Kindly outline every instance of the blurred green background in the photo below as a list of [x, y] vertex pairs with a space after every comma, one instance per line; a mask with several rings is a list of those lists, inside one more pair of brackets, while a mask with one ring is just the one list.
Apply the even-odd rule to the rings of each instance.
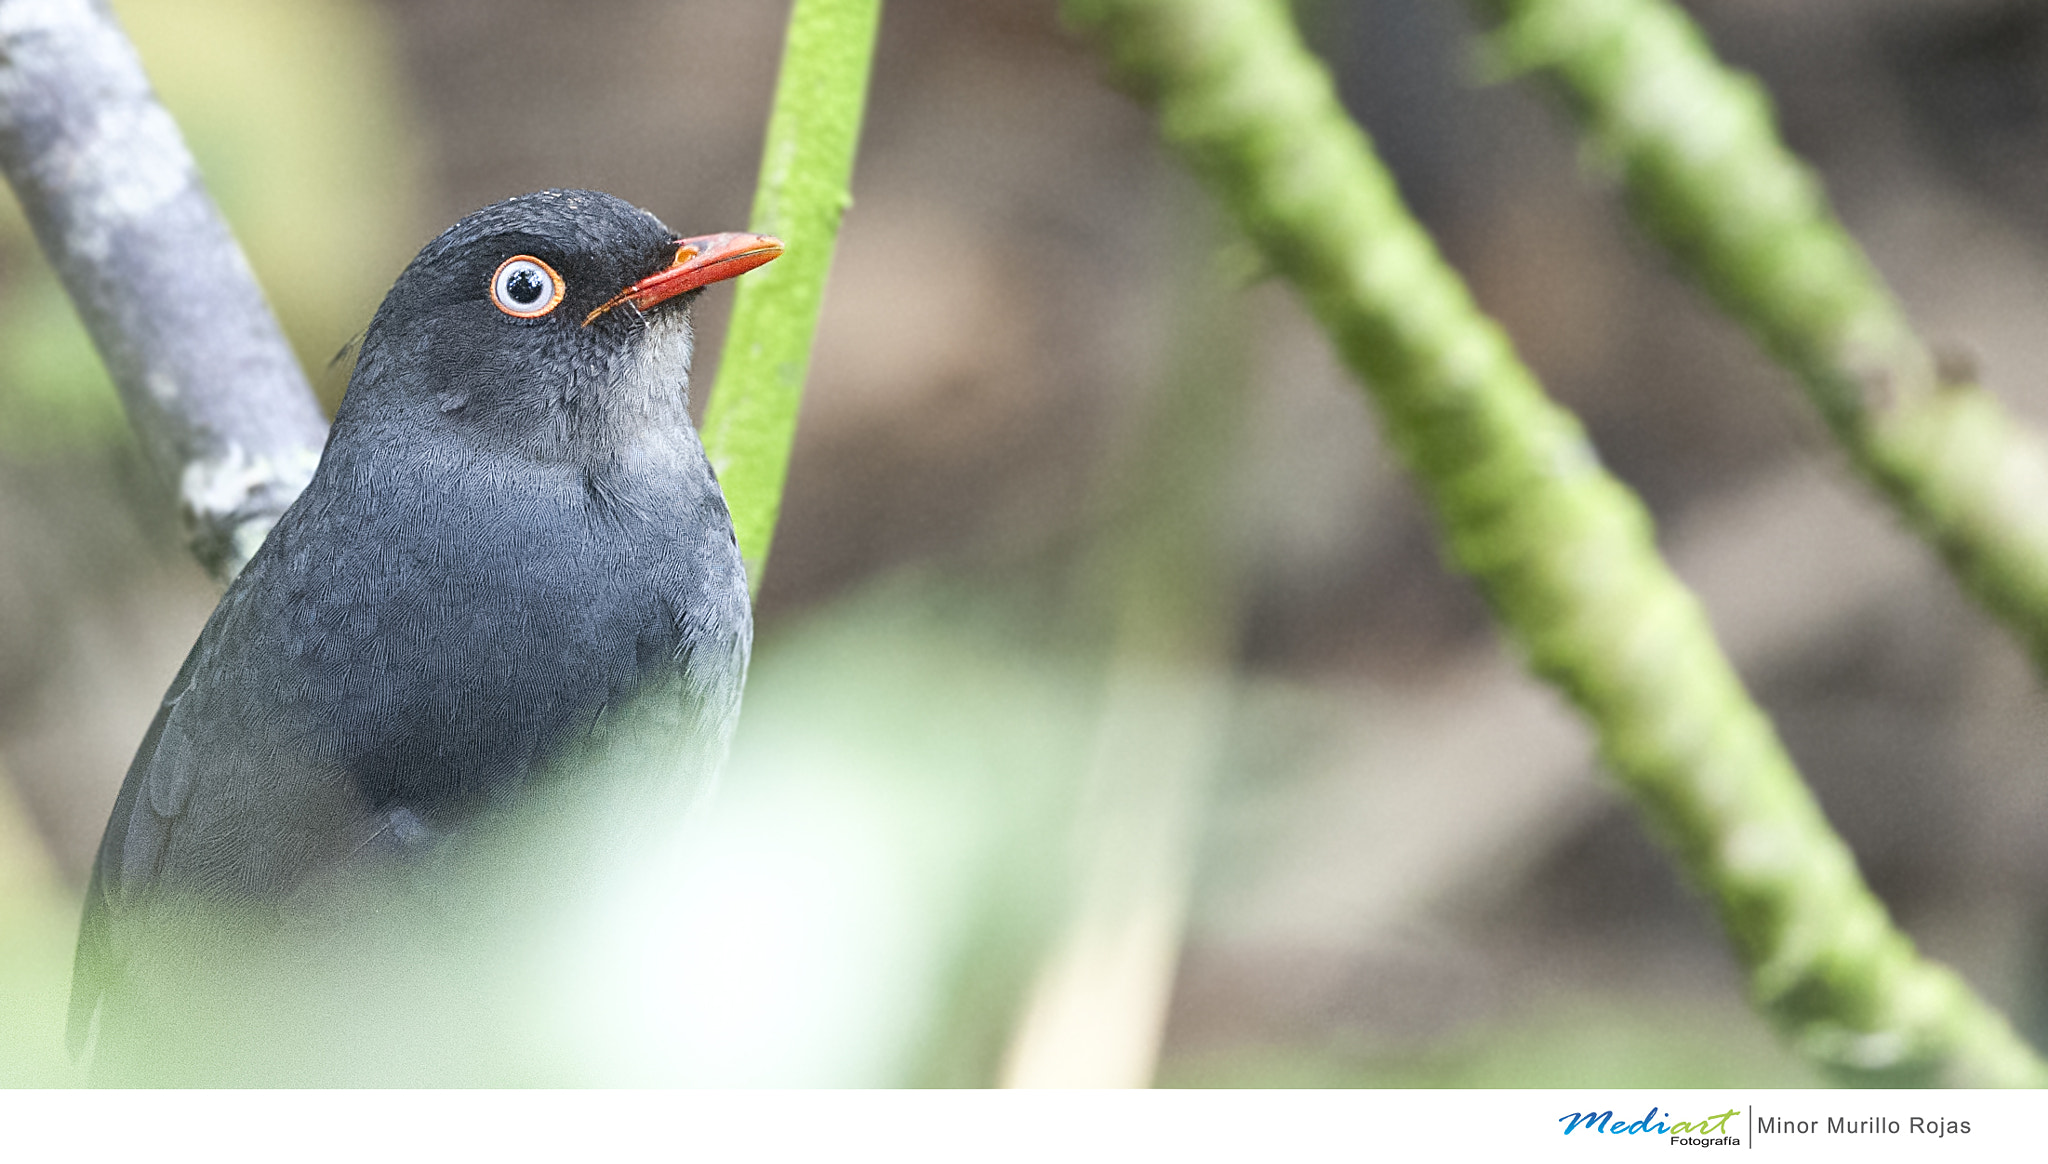
[[[1746, 1011], [1739, 975], [1707, 917], [1600, 779], [1581, 729], [1501, 651], [1469, 586], [1448, 575], [1359, 398], [1294, 303], [1258, 274], [1042, 1], [889, 0], [855, 195], [827, 299], [740, 737], [708, 823], [617, 883], [615, 912], [552, 939], [529, 1033], [506, 1054], [333, 1066], [343, 1077], [415, 1081], [1520, 1086], [1804, 1086], [1818, 1081]], [[2026, 662], [1843, 475], [1781, 375], [1666, 270], [1579, 162], [1564, 122], [1523, 89], [1478, 85], [1462, 10], [1437, 0], [1296, 6], [1421, 215], [1554, 392], [1585, 416], [1605, 459], [1651, 502], [1670, 551], [1904, 928], [2037, 1035], [2048, 1030], [2048, 711]], [[306, 0], [129, 0], [116, 6], [329, 407], [346, 379], [334, 362], [413, 250], [468, 209], [551, 184], [609, 189], [692, 234], [744, 225], [786, 6], [749, 0]], [[10, 202], [0, 233], [0, 1084], [76, 1080], [58, 1041], [82, 880], [128, 757], [216, 595], [177, 543], [169, 498], [139, 458], [103, 373]], [[1969, 356], [2017, 412], [2048, 423], [2048, 219], [2035, 195], [2048, 164], [2048, 14], [1996, 0], [1782, 5], [1706, 0], [1689, 4], [1726, 56], [1773, 87], [1792, 143], [1821, 168], [1846, 217], [1931, 336]], [[729, 293], [701, 303], [698, 385], [711, 384]]]

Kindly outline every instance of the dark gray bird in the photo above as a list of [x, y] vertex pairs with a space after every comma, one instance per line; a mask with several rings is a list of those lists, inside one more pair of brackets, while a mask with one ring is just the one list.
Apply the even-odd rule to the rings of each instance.
[[777, 240], [743, 233], [679, 239], [651, 214], [600, 192], [553, 190], [503, 201], [467, 217], [425, 247], [400, 276], [371, 322], [315, 477], [222, 599], [164, 698], [123, 783], [93, 870], [78, 946], [68, 1033], [75, 1052], [92, 1031], [175, 1021], [152, 994], [152, 925], [220, 909], [262, 915], [313, 881], [420, 849], [536, 786], [556, 759], [602, 738], [607, 723], [629, 715], [673, 744], [670, 780], [706, 782], [722, 759], [739, 704], [751, 643], [750, 601], [727, 507], [687, 413], [691, 302], [700, 287], [759, 266], [781, 253]]

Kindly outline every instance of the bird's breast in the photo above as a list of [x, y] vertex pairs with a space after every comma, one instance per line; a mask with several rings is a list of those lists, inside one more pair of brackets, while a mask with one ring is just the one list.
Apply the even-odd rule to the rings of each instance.
[[[293, 623], [285, 669], [311, 719], [305, 738], [329, 742], [331, 761], [352, 775], [371, 804], [405, 804], [431, 822], [446, 823], [523, 786], [613, 710], [656, 688], [669, 698], [714, 699], [728, 683], [735, 702], [750, 635], [745, 595], [723, 503], [677, 483], [614, 479], [595, 483], [580, 469], [510, 471], [469, 465], [426, 481], [381, 481], [374, 495], [317, 506], [277, 545]], [[740, 643], [736, 659], [722, 664], [697, 639]]]

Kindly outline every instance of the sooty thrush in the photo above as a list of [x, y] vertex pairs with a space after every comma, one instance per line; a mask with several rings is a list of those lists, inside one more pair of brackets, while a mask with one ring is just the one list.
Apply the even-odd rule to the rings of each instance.
[[774, 259], [781, 244], [749, 233], [678, 238], [650, 214], [601, 192], [554, 190], [510, 199], [469, 215], [426, 246], [399, 277], [370, 323], [316, 474], [221, 600], [169, 690], [126, 776], [95, 862], [79, 941], [69, 1025], [75, 1051], [94, 1024], [141, 1022], [151, 1008], [151, 924], [212, 909], [276, 909], [307, 882], [429, 846], [492, 806], [521, 799], [564, 751], [584, 746], [630, 704], [674, 746], [666, 773], [675, 783], [706, 782], [722, 759], [738, 708], [753, 633], [747, 586], [727, 507], [686, 410], [694, 292]]

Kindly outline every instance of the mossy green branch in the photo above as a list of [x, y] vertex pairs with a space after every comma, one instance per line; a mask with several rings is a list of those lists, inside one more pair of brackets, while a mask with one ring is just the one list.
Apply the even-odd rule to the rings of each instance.
[[1720, 64], [1692, 20], [1667, 0], [1477, 0], [1500, 23], [1494, 45], [1505, 68], [1540, 71], [1557, 83], [1598, 154], [1618, 171], [1638, 219], [1759, 343], [1797, 376], [1856, 466], [1940, 552], [1968, 590], [2023, 638], [2041, 667], [2048, 668], [2048, 448], [1975, 385], [1946, 382], [1881, 277], [1834, 216], [1817, 178], [1783, 146], [1767, 96], [1755, 81]]
[[758, 593], [780, 506], [814, 332], [841, 217], [851, 203], [850, 184], [880, 13], [880, 0], [794, 0], [749, 229], [782, 239], [785, 255], [739, 281], [734, 311], [701, 435], [726, 495], [751, 586]]
[[1121, 76], [1156, 107], [1162, 132], [1307, 303], [1377, 403], [1385, 433], [1423, 486], [1457, 565], [1476, 577], [1501, 623], [1537, 673], [1560, 688], [1594, 724], [1604, 760], [1695, 884], [1709, 895], [1750, 979], [1755, 1002], [1809, 1055], [1851, 1078], [1888, 1083], [2042, 1084], [2048, 1072], [2005, 1022], [1950, 971], [1922, 960], [1873, 895], [1713, 638], [1702, 610], [1660, 559], [1642, 503], [1601, 467], [1576, 420], [1551, 402], [1407, 211], [1365, 136], [1341, 109], [1325, 69], [1302, 47], [1285, 5], [1274, 0], [1065, 0], [1068, 19], [1101, 46]]

